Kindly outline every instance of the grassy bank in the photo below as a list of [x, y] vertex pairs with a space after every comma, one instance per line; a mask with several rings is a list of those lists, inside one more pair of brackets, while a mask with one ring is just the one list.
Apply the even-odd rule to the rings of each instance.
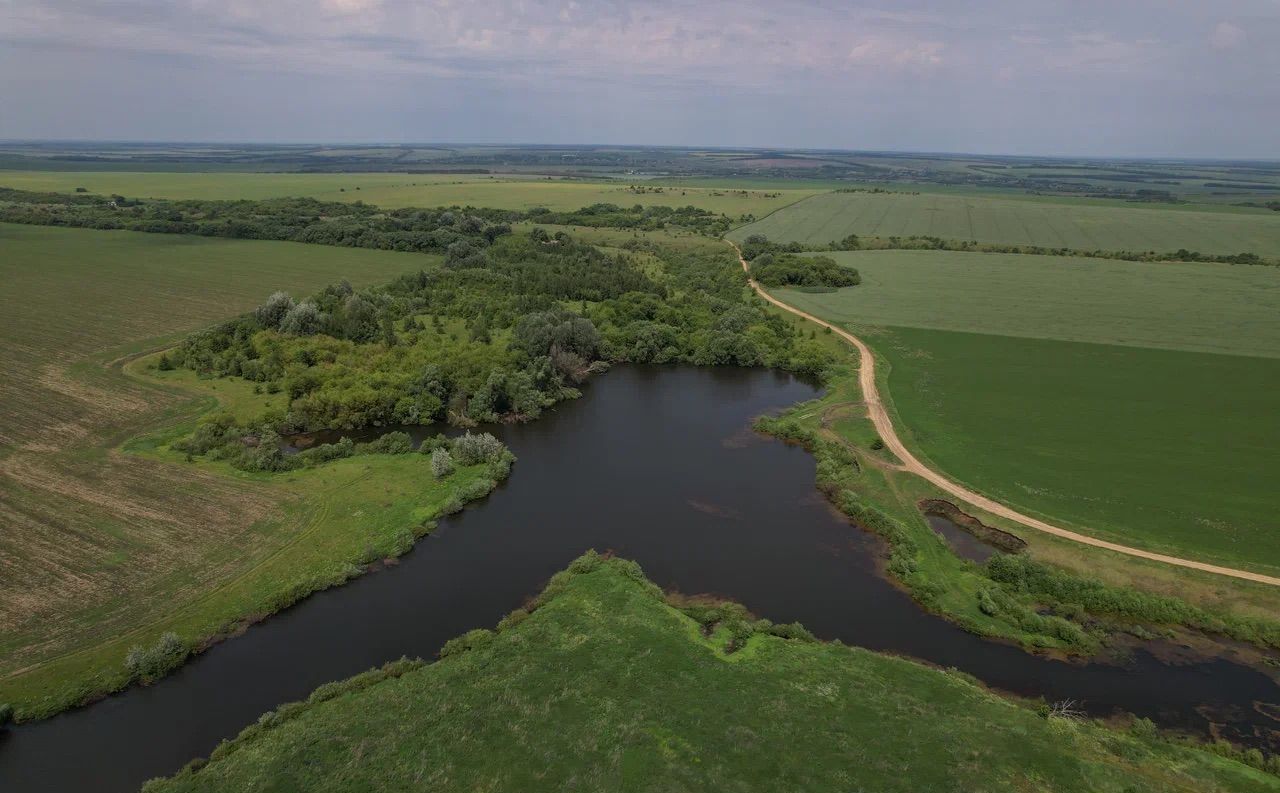
[[318, 689], [308, 701], [282, 707], [174, 778], [149, 783], [148, 793], [235, 789], [310, 790], [383, 790], [429, 786], [432, 790], [699, 789], [773, 790], [777, 789], [1155, 791], [1183, 788], [1207, 791], [1260, 791], [1280, 788], [1277, 778], [1209, 753], [1164, 743], [1142, 730], [1123, 732], [1068, 718], [1049, 717], [1000, 699], [963, 677], [862, 650], [807, 641], [802, 630], [752, 623], [730, 608], [675, 609], [632, 563], [585, 556], [553, 580], [532, 613], [517, 611], [494, 632], [477, 630], [445, 646], [443, 659], [431, 665], [407, 661]]

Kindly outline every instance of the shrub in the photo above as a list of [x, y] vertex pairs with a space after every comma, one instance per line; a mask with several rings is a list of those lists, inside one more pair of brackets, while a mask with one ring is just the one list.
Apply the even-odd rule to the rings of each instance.
[[383, 435], [371, 442], [359, 445], [359, 452], [370, 454], [404, 454], [413, 451], [413, 445], [411, 437], [407, 433], [400, 431], [393, 431]]
[[355, 452], [355, 443], [349, 438], [344, 436], [337, 443], [329, 444], [323, 444], [300, 452], [295, 456], [306, 465], [316, 465], [333, 460], [352, 456]]
[[172, 444], [175, 450], [197, 455], [203, 455], [216, 448], [222, 447], [243, 437], [246, 431], [238, 426], [234, 416], [227, 412], [218, 412], [204, 418], [191, 435]]
[[464, 502], [480, 499], [486, 496], [496, 488], [496, 482], [490, 479], [481, 478], [472, 480], [461, 488], [458, 494], [458, 498]]
[[452, 441], [453, 458], [460, 466], [469, 466], [484, 462], [492, 462], [501, 458], [506, 449], [505, 444], [489, 433], [473, 434], [468, 432]]
[[454, 464], [452, 456], [445, 448], [437, 448], [431, 454], [431, 470], [434, 477], [440, 479], [449, 476], [454, 470]]
[[451, 445], [450, 439], [441, 432], [436, 435], [426, 439], [420, 444], [418, 451], [423, 454], [431, 454], [440, 449], [448, 450]]
[[255, 447], [247, 450], [237, 458], [231, 460], [234, 466], [243, 470], [258, 472], [278, 472], [290, 470], [302, 464], [294, 455], [285, 455], [280, 447], [281, 439], [277, 433], [268, 429], [261, 434]]
[[0, 704], [0, 729], [2, 729], [13, 721], [14, 710], [12, 706], [6, 703], [7, 704]]
[[132, 679], [149, 683], [161, 677], [182, 664], [190, 654], [190, 650], [174, 632], [165, 632], [153, 647], [146, 648], [136, 645], [130, 649], [125, 661], [125, 666]]

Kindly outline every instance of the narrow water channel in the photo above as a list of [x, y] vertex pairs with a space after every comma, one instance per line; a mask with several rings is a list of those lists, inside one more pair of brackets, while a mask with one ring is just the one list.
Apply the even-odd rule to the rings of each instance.
[[318, 595], [218, 646], [153, 687], [131, 690], [86, 708], [0, 734], [0, 791], [131, 791], [152, 776], [169, 774], [280, 703], [305, 697], [314, 687], [405, 655], [431, 658], [444, 641], [473, 627], [493, 625], [588, 547], [638, 560], [655, 583], [687, 592], [725, 595], [776, 621], [800, 620], [819, 636], [960, 668], [1004, 691], [1078, 701], [1091, 714], [1131, 711], [1172, 727], [1206, 734], [1213, 719], [1226, 736], [1264, 746], [1278, 725], [1254, 706], [1260, 702], [1280, 703], [1280, 687], [1259, 671], [1223, 660], [1168, 665], [1141, 649], [1127, 665], [1069, 663], [1030, 655], [1010, 646], [983, 641], [920, 609], [876, 573], [877, 542], [834, 514], [814, 488], [814, 461], [805, 451], [757, 436], [748, 429], [752, 416], [816, 396], [813, 388], [785, 375], [759, 370], [621, 367], [590, 384], [586, 395], [531, 424], [502, 428], [503, 438], [520, 458], [509, 481], [485, 501], [448, 520], [396, 566]]

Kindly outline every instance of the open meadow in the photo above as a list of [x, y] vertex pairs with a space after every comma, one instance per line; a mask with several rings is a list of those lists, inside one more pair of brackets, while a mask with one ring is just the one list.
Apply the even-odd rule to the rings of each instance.
[[795, 306], [856, 330], [890, 366], [884, 377], [900, 430], [916, 451], [949, 476], [1017, 508], [1121, 543], [1264, 571], [1280, 570], [1280, 545], [1274, 535], [1276, 504], [1267, 480], [1280, 466], [1280, 415], [1273, 407], [1280, 381], [1280, 337], [1271, 318], [1280, 313], [1280, 272], [1268, 267], [1123, 263], [1071, 258], [941, 252], [883, 251], [835, 254], [841, 262], [859, 268], [863, 285], [833, 292], [778, 291]]
[[1060, 198], [976, 196], [898, 192], [829, 192], [793, 204], [733, 232], [730, 237], [740, 241], [753, 234], [761, 234], [773, 241], [823, 245], [839, 241], [851, 234], [885, 238], [893, 236], [933, 236], [953, 240], [1087, 250], [1172, 252], [1180, 249], [1215, 254], [1253, 253], [1268, 258], [1280, 257], [1280, 214], [1261, 209], [1199, 205], [1137, 205], [1114, 201]]
[[643, 180], [628, 183], [626, 179], [591, 181], [561, 177], [470, 174], [334, 173], [118, 172], [0, 171], [0, 186], [25, 190], [70, 193], [81, 187], [95, 194], [118, 194], [133, 198], [200, 199], [219, 200], [306, 197], [332, 201], [361, 201], [388, 209], [459, 205], [524, 210], [542, 206], [555, 211], [576, 209], [598, 203], [680, 207], [691, 205], [735, 218], [747, 215], [758, 217], [820, 191], [810, 187], [757, 187], [709, 185], [696, 186], [648, 184]]
[[[445, 495], [422, 492], [423, 460], [395, 467], [401, 474], [379, 481], [376, 494], [364, 483], [377, 458], [343, 461], [312, 483], [300, 475], [281, 483], [245, 476], [233, 477], [118, 450], [134, 434], [157, 425], [183, 425], [215, 403], [131, 375], [125, 361], [181, 334], [247, 310], [281, 286], [301, 295], [345, 277], [360, 285], [382, 282], [438, 261], [431, 256], [273, 242], [214, 240], [183, 236], [0, 225], [0, 270], [7, 286], [0, 298], [5, 379], [0, 385], [0, 689], [24, 714], [54, 710], [123, 675], [122, 660], [131, 643], [148, 644], [182, 618], [209, 634], [298, 577], [312, 560], [277, 568], [271, 581], [244, 575], [306, 532], [308, 554], [325, 557], [325, 527], [353, 546], [402, 528], [409, 518], [390, 509], [352, 534], [350, 504], [399, 492], [421, 506]], [[222, 603], [200, 605], [202, 597], [234, 580], [241, 589]], [[237, 397], [267, 403], [274, 397], [245, 392]], [[101, 672], [99, 686], [85, 682]]]

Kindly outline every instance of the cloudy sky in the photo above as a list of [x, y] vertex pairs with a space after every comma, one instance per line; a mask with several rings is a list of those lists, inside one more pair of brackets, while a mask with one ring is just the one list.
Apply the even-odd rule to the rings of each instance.
[[880, 3], [770, 0], [607, 0], [0, 0], [0, 138], [354, 142], [615, 143], [813, 147], [1014, 153], [1280, 158], [1280, 0], [914, 0]]

